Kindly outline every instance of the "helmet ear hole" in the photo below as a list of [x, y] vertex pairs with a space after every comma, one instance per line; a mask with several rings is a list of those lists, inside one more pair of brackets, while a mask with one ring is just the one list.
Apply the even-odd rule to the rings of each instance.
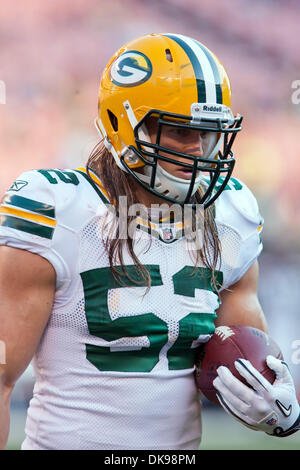
[[170, 62], [173, 62], [173, 59], [170, 49], [166, 49], [165, 51], [166, 55], [166, 59]]
[[111, 124], [114, 131], [117, 132], [118, 130], [118, 119], [113, 112], [108, 109], [107, 110], [107, 111], [109, 118]]

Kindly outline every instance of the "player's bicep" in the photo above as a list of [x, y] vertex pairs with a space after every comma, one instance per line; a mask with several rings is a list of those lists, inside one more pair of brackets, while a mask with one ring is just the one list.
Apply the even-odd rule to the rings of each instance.
[[216, 326], [227, 325], [240, 325], [251, 326], [267, 332], [267, 323], [261, 306], [259, 301], [257, 292], [259, 272], [259, 266], [257, 260], [253, 264], [239, 281], [225, 290], [221, 292], [221, 305], [217, 312]]
[[54, 269], [48, 261], [40, 256], [27, 251], [1, 245], [0, 250], [0, 339], [5, 349], [5, 364], [0, 364], [0, 374], [2, 382], [9, 387], [13, 385], [29, 364], [36, 350], [52, 309], [55, 287], [56, 274]]

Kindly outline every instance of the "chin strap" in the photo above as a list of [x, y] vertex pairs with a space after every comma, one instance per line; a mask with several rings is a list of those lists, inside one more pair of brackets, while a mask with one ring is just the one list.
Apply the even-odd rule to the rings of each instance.
[[[187, 180], [173, 176], [162, 168], [158, 163], [157, 168], [154, 187], [153, 189], [161, 194], [171, 198], [180, 203], [184, 201], [190, 187], [190, 181], [188, 178]], [[149, 166], [144, 168], [144, 174], [138, 173], [138, 178], [140, 179], [148, 185], [150, 185], [151, 177], [151, 167]], [[200, 171], [195, 179], [194, 186], [192, 191], [191, 196], [193, 196], [197, 190], [200, 184], [201, 176]]]

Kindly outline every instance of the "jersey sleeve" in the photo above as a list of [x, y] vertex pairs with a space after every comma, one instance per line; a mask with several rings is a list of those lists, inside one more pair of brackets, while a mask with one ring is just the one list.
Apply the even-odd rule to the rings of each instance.
[[223, 288], [227, 288], [239, 281], [253, 264], [259, 256], [263, 248], [262, 240], [263, 218], [260, 213], [257, 201], [250, 189], [242, 182], [235, 178], [231, 178], [227, 188], [224, 192], [224, 196], [217, 207], [217, 218], [224, 226], [230, 229], [231, 236], [230, 240], [225, 238], [227, 262], [230, 266], [230, 273], [226, 279]]
[[[51, 263], [56, 272], [56, 292], [63, 294], [67, 289], [71, 279], [72, 271], [77, 268], [73, 265], [76, 258], [77, 245], [76, 230], [69, 224], [66, 216], [75, 196], [72, 181], [62, 189], [57, 177], [49, 172], [34, 170], [22, 174], [13, 184], [3, 196], [0, 208], [0, 244], [29, 251], [45, 258]], [[74, 187], [77, 180], [73, 177]]]

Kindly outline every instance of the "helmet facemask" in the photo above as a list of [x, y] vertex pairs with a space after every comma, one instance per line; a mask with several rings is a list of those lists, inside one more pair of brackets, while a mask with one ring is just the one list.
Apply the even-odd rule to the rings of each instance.
[[[134, 133], [136, 146], [128, 146], [122, 154], [120, 160], [126, 171], [130, 173], [135, 180], [151, 193], [172, 203], [190, 204], [192, 197], [196, 192], [200, 184], [203, 191], [201, 199], [198, 203], [203, 204], [205, 208], [212, 204], [224, 189], [233, 171], [235, 159], [231, 149], [237, 132], [241, 130], [242, 116], [233, 117], [231, 110], [224, 105], [210, 106], [206, 104], [194, 103], [191, 107], [191, 115], [189, 116], [155, 110], [149, 111], [138, 123], [133, 129]], [[166, 128], [174, 130], [180, 142], [180, 132], [188, 131], [197, 133], [199, 140], [199, 150], [194, 145], [190, 153], [180, 152], [169, 146], [161, 145], [161, 138]], [[151, 141], [147, 129], [147, 124], [151, 118], [156, 123], [155, 142]], [[167, 165], [162, 162], [173, 165], [179, 169], [178, 175], [182, 175], [187, 171], [187, 177], [177, 177], [162, 167]], [[145, 164], [143, 169], [137, 171], [131, 168], [130, 163], [137, 158]], [[209, 175], [209, 183], [202, 183], [201, 178], [205, 175]], [[218, 182], [219, 176], [223, 176], [217, 190], [213, 191]], [[201, 152], [199, 152], [200, 145], [201, 138]]]

